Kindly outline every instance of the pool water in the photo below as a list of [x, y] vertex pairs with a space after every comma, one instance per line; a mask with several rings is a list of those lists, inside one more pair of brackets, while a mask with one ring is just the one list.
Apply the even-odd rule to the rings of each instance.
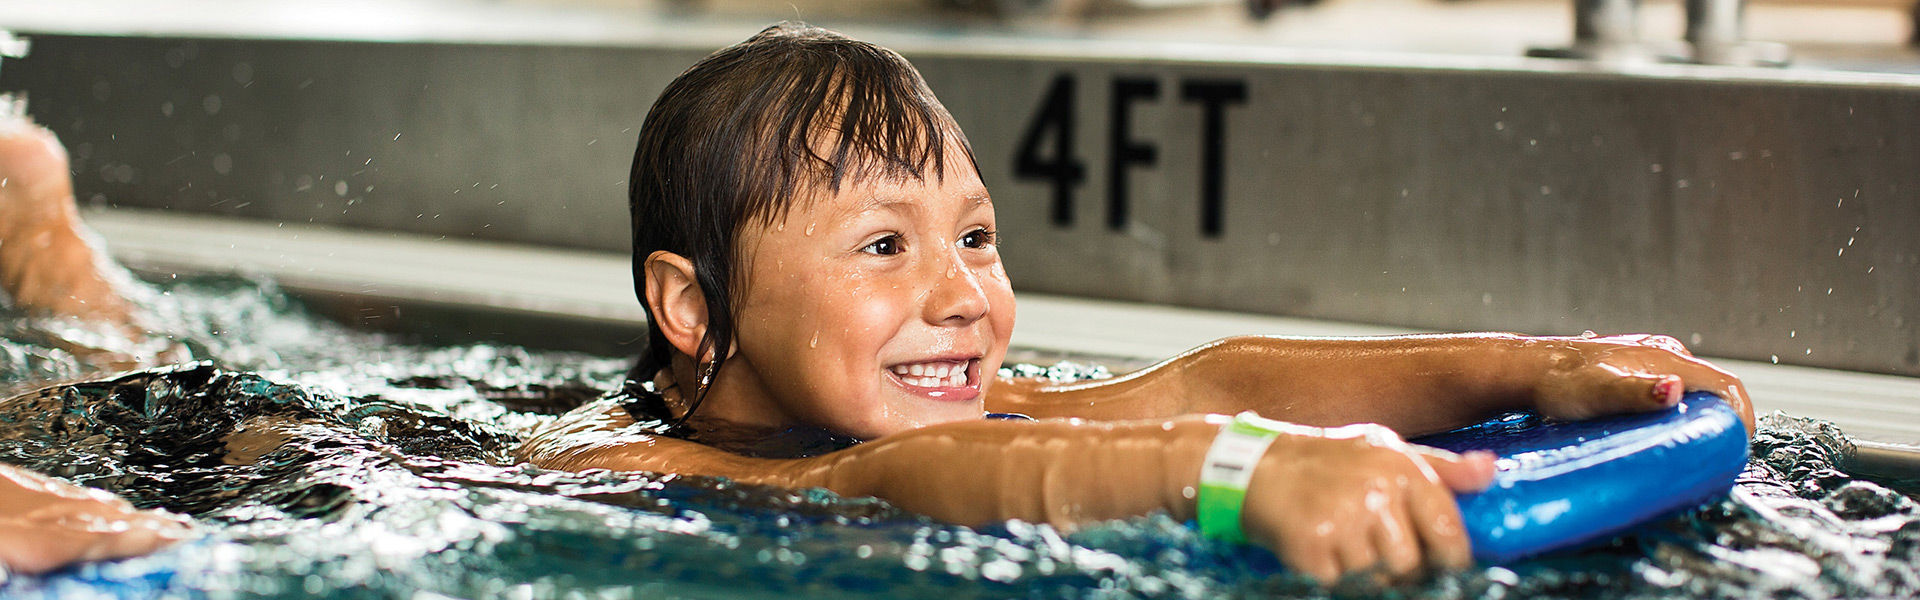
[[[735, 484], [723, 479], [633, 473], [549, 471], [515, 464], [507, 455], [532, 428], [616, 385], [628, 360], [487, 344], [428, 348], [350, 330], [308, 314], [270, 283], [234, 277], [159, 282], [147, 304], [200, 361], [43, 390], [0, 405], [0, 458], [193, 517], [204, 537], [153, 557], [82, 567], [54, 577], [15, 577], [0, 587], [0, 598], [72, 595], [87, 578], [135, 582], [117, 592], [156, 596], [729, 598], [1312, 597], [1371, 594], [1419, 598], [1891, 597], [1920, 595], [1920, 515], [1910, 497], [1841, 470], [1848, 440], [1829, 424], [1779, 415], [1763, 416], [1748, 469], [1729, 498], [1590, 548], [1453, 574], [1379, 591], [1351, 583], [1328, 590], [1281, 572], [1270, 553], [1212, 543], [1163, 515], [1121, 520], [1064, 534], [1048, 526], [1015, 521], [978, 528], [942, 525], [876, 500]], [[0, 316], [0, 386], [101, 374], [61, 348], [58, 338], [80, 335], [50, 324]], [[1098, 368], [1025, 369], [1066, 378], [1100, 375]]]

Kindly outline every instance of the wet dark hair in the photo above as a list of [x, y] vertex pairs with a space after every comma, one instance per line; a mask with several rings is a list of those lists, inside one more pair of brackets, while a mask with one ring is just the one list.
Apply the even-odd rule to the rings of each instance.
[[[646, 305], [644, 262], [653, 252], [665, 250], [689, 259], [705, 298], [710, 321], [695, 358], [714, 350], [716, 373], [734, 339], [733, 302], [741, 264], [736, 252], [740, 230], [756, 217], [765, 225], [783, 217], [796, 199], [815, 192], [837, 193], [848, 181], [876, 177], [925, 179], [945, 177], [947, 145], [956, 143], [973, 169], [978, 169], [964, 135], [912, 66], [894, 51], [804, 24], [780, 23], [700, 61], [669, 84], [654, 104], [641, 129], [631, 173], [629, 194], [633, 240], [633, 274], [637, 297]], [[630, 377], [643, 380], [670, 363], [674, 350], [658, 327], [650, 327], [647, 348]], [[689, 406], [688, 417], [704, 397], [701, 393]], [[650, 322], [658, 320], [647, 306]]]

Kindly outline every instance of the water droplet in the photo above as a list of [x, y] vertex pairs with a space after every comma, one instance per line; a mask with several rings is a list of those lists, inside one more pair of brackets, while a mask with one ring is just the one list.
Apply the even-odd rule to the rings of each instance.
[[818, 223], [810, 223], [804, 231], [804, 235], [811, 236], [814, 231], [815, 227]]
[[814, 335], [810, 341], [809, 348], [817, 348], [819, 341], [818, 332], [816, 331]]

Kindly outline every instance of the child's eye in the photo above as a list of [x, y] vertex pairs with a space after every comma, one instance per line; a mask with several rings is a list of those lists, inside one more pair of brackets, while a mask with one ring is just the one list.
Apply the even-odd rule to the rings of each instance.
[[873, 254], [885, 256], [900, 254], [903, 250], [900, 238], [896, 235], [888, 235], [873, 242], [862, 248], [861, 251]]
[[965, 234], [959, 241], [959, 245], [966, 248], [972, 248], [976, 249], [985, 248], [993, 245], [995, 241], [996, 235], [994, 231], [986, 229], [976, 229]]

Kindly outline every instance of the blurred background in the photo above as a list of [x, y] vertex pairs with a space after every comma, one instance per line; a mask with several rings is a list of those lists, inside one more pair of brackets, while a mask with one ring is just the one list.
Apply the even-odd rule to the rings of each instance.
[[0, 27], [18, 35], [0, 78], [71, 150], [79, 198], [120, 259], [151, 273], [234, 270], [265, 273], [345, 321], [418, 333], [631, 353], [644, 324], [627, 271], [626, 175], [637, 130], [659, 89], [699, 58], [779, 20], [803, 20], [897, 49], [913, 61], [968, 134], [999, 213], [1003, 255], [1021, 296], [1019, 347], [1136, 365], [1232, 333], [1341, 334], [1482, 330], [1551, 334], [1639, 331], [1670, 333], [1704, 355], [1734, 359], [1766, 404], [1849, 421], [1848, 430], [1920, 442], [1920, 281], [1920, 65], [1912, 0], [1096, 0], [403, 0], [308, 2], [281, 0], [0, 0]]

